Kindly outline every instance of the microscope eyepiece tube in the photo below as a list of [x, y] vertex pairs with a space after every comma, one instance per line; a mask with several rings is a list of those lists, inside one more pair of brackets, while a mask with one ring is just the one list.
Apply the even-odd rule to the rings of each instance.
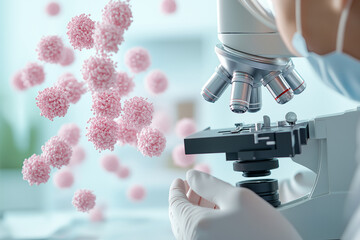
[[250, 99], [248, 112], [254, 113], [259, 111], [261, 109], [262, 105], [262, 87], [260, 82], [256, 83], [258, 84], [254, 84], [252, 89]]
[[304, 91], [306, 87], [306, 83], [295, 69], [295, 67], [291, 59], [285, 68], [282, 72], [282, 74], [286, 81], [292, 89], [294, 93], [295, 94], [299, 94]]
[[222, 65], [219, 65], [216, 69], [214, 73], [202, 88], [201, 94], [206, 101], [211, 102], [213, 103], [217, 101], [225, 90], [231, 83], [231, 79], [232, 77]]
[[251, 94], [253, 87], [253, 82], [254, 80], [252, 76], [246, 73], [240, 72], [234, 72], [234, 74], [232, 80], [232, 87], [230, 103], [230, 108], [233, 112], [238, 113], [244, 113], [248, 110]]
[[267, 88], [276, 101], [280, 104], [284, 104], [292, 99], [294, 95], [293, 91], [283, 77], [279, 71], [275, 71], [271, 72], [267, 75], [261, 80], [263, 85]]

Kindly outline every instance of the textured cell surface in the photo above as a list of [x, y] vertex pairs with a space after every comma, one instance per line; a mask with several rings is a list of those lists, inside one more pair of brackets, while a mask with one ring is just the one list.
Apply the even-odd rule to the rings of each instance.
[[22, 79], [26, 87], [32, 87], [36, 85], [39, 85], [43, 83], [45, 79], [45, 75], [43, 66], [37, 63], [33, 62], [29, 62], [25, 67], [22, 72]]
[[22, 169], [23, 179], [29, 182], [30, 186], [34, 184], [38, 185], [42, 183], [46, 183], [50, 177], [50, 171], [51, 171], [50, 167], [46, 162], [45, 164], [44, 157], [33, 154], [32, 156], [27, 159], [24, 160]]
[[145, 156], [153, 157], [154, 156], [160, 156], [161, 154], [164, 150], [166, 146], [166, 139], [162, 133], [158, 130], [154, 128], [148, 127], [144, 127], [138, 135], [138, 144], [137, 146], [139, 151]]
[[119, 163], [120, 161], [118, 157], [114, 154], [107, 154], [102, 157], [100, 161], [101, 163], [101, 165], [106, 171], [111, 172], [115, 172], [119, 169], [120, 165]]
[[27, 89], [28, 88], [24, 81], [23, 74], [23, 70], [18, 70], [12, 77], [11, 81], [12, 85], [15, 89], [19, 91], [23, 91]]
[[63, 89], [59, 87], [50, 87], [50, 88], [43, 89], [45, 90], [39, 92], [38, 96], [35, 98], [37, 102], [36, 103], [36, 104], [39, 108], [41, 112], [40, 115], [45, 117], [53, 121], [53, 118], [58, 117], [64, 117], [66, 114], [69, 107], [69, 101], [67, 97], [67, 95]]
[[72, 149], [70, 145], [64, 140], [57, 136], [55, 136], [51, 138], [41, 147], [43, 152], [42, 156], [43, 156], [46, 163], [56, 168], [60, 168], [69, 164], [71, 156], [72, 156]]
[[131, 186], [128, 190], [127, 193], [128, 198], [132, 201], [136, 202], [140, 201], [144, 199], [146, 195], [146, 191], [144, 187], [136, 184], [136, 185]]
[[176, 1], [174, 0], [163, 0], [161, 4], [161, 9], [163, 13], [168, 14], [172, 14], [176, 11], [177, 7]]
[[119, 126], [119, 133], [118, 138], [120, 145], [128, 144], [133, 146], [137, 146], [137, 136], [138, 130], [125, 122], [121, 119], [118, 119], [117, 122]]
[[73, 206], [79, 211], [82, 212], [88, 212], [95, 207], [96, 201], [96, 197], [91, 190], [83, 189], [79, 189], [81, 190], [77, 190], [74, 194], [72, 201]]
[[64, 66], [68, 66], [72, 64], [74, 62], [75, 58], [73, 49], [72, 49], [68, 47], [64, 47], [60, 61], [59, 60], [60, 65]]
[[53, 35], [55, 36], [46, 36], [42, 38], [41, 39], [37, 46], [38, 58], [41, 62], [42, 61], [49, 63], [59, 63], [62, 57], [62, 53], [64, 48], [63, 42], [59, 36]]
[[95, 57], [93, 56], [86, 60], [85, 59], [82, 69], [83, 78], [87, 83], [91, 91], [103, 91], [107, 90], [112, 87], [115, 87], [115, 66], [112, 60], [108, 58], [104, 57]]
[[74, 146], [78, 144], [80, 137], [80, 133], [81, 131], [78, 125], [74, 123], [68, 123], [70, 124], [66, 124], [62, 125], [58, 132], [58, 136], [67, 142], [69, 145]]
[[118, 178], [123, 179], [125, 179], [129, 177], [130, 173], [130, 171], [128, 167], [122, 165], [116, 172], [116, 176], [117, 174]]
[[208, 164], [204, 163], [199, 163], [195, 165], [193, 169], [196, 170], [210, 174], [211, 172], [211, 170]]
[[86, 157], [86, 153], [83, 147], [82, 147], [78, 145], [72, 148], [72, 150], [73, 150], [69, 165], [70, 166], [74, 166], [78, 165], [82, 163]]
[[150, 93], [157, 94], [163, 93], [168, 87], [168, 81], [167, 77], [162, 71], [158, 70], [153, 70], [147, 75], [145, 79], [145, 83], [146, 87]]
[[185, 155], [185, 149], [183, 144], [180, 144], [173, 149], [172, 155], [174, 163], [177, 166], [185, 168], [189, 167], [194, 164], [195, 160], [195, 155]]
[[117, 74], [116, 72], [115, 83], [115, 87], [114, 87], [121, 97], [127, 96], [129, 93], [133, 91], [135, 85], [133, 79], [133, 77], [131, 77], [125, 72], [118, 72]]
[[159, 130], [165, 134], [170, 132], [172, 125], [172, 120], [170, 116], [165, 112], [164, 112], [159, 111], [154, 113], [151, 126]]
[[60, 10], [60, 5], [56, 2], [49, 2], [51, 3], [47, 4], [46, 9], [47, 14], [51, 16], [55, 16], [59, 14]]
[[127, 30], [131, 24], [133, 20], [132, 19], [133, 17], [131, 9], [131, 5], [126, 1], [114, 1], [112, 0], [104, 7], [102, 16], [103, 22], [114, 25], [121, 28], [123, 30]]
[[103, 54], [107, 52], [112, 52], [117, 53], [119, 49], [119, 45], [124, 41], [123, 36], [124, 31], [121, 28], [111, 24], [105, 23], [96, 23], [95, 28], [95, 30], [93, 36], [94, 41], [96, 50], [100, 53]]
[[83, 94], [86, 93], [85, 83], [83, 82], [78, 82], [76, 78], [70, 73], [66, 73], [62, 75], [61, 75], [58, 80], [57, 85], [62, 88], [71, 104], [75, 104], [78, 102]]
[[111, 90], [107, 90], [109, 91], [104, 91], [96, 93], [93, 94], [92, 99], [92, 110], [95, 114], [96, 116], [105, 117], [113, 119], [119, 117], [122, 109], [121, 106], [121, 98], [119, 94], [115, 91]]
[[183, 138], [184, 138], [196, 132], [196, 125], [194, 120], [189, 118], [184, 118], [180, 120], [179, 120], [176, 125], [175, 131], [178, 137]]
[[141, 47], [136, 47], [129, 49], [125, 54], [125, 63], [131, 71], [131, 72], [135, 73], [139, 73], [147, 70], [151, 63], [149, 52], [145, 49]]
[[83, 49], [91, 49], [94, 45], [94, 41], [92, 36], [95, 28], [95, 22], [90, 19], [90, 15], [82, 14], [81, 15], [73, 17], [70, 21], [67, 26], [68, 31], [67, 34], [69, 38], [69, 40], [74, 49], [77, 49], [81, 51]]
[[118, 124], [114, 121], [110, 119], [102, 117], [94, 117], [88, 120], [89, 125], [91, 126], [87, 127], [87, 132], [86, 136], [87, 136], [89, 141], [93, 143], [96, 149], [100, 151], [108, 149], [112, 151], [114, 150], [114, 146], [116, 143], [118, 138], [119, 128]]
[[100, 207], [96, 206], [94, 208], [89, 211], [89, 217], [92, 222], [98, 222], [103, 221], [105, 220], [104, 213], [104, 209]]
[[73, 185], [74, 181], [74, 176], [72, 172], [68, 169], [61, 169], [54, 174], [54, 176], [53, 180], [56, 187], [61, 188], [69, 188]]
[[129, 99], [124, 102], [123, 111], [123, 116], [122, 118], [125, 123], [137, 129], [140, 129], [151, 124], [152, 120], [152, 116], [154, 111], [154, 107], [152, 103], [148, 102], [147, 99], [142, 98], [144, 97], [139, 97], [135, 96], [135, 97]]

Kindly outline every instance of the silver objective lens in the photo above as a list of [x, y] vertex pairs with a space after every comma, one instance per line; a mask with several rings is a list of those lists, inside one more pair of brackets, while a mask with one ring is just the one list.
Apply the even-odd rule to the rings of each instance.
[[291, 59], [285, 68], [282, 72], [282, 74], [285, 79], [295, 94], [299, 94], [304, 91], [306, 87], [306, 83], [295, 69], [293, 62], [292, 63]]
[[293, 91], [283, 77], [282, 78], [281, 72], [277, 71], [273, 72], [271, 72], [267, 75], [261, 80], [263, 85], [267, 88], [276, 101], [280, 104], [284, 104], [292, 99], [294, 95]]
[[253, 87], [253, 81], [254, 81], [253, 77], [248, 74], [241, 72], [234, 72], [234, 73], [232, 81], [232, 87], [230, 104], [230, 108], [233, 112], [238, 113], [244, 113], [248, 110], [251, 94]]
[[231, 79], [232, 77], [221, 64], [216, 68], [215, 72], [202, 88], [202, 90], [201, 94], [206, 101], [214, 103], [214, 102], [218, 100], [227, 87], [231, 84]]
[[261, 82], [257, 82], [259, 83], [254, 84], [252, 89], [250, 99], [248, 112], [255, 113], [253, 112], [257, 112], [261, 109], [262, 105], [262, 90]]

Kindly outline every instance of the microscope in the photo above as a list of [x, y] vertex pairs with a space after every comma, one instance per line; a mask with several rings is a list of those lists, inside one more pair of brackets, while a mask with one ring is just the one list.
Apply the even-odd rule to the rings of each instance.
[[[186, 154], [200, 154], [225, 153], [226, 161], [233, 161], [233, 171], [242, 172], [243, 176], [251, 179], [236, 183], [236, 187], [244, 187], [253, 191], [283, 214], [293, 225], [304, 239], [339, 239], [345, 230], [346, 222], [344, 215], [344, 208], [356, 165], [356, 126], [360, 119], [360, 108], [342, 113], [303, 121], [298, 121], [296, 113], [288, 112], [283, 120], [273, 122], [265, 115], [262, 121], [254, 124], [237, 123], [232, 128], [214, 129], [209, 128], [191, 135], [184, 140]], [[292, 55], [286, 48], [277, 31], [271, 6], [260, 0], [218, 0], [218, 35], [220, 42], [215, 48], [220, 64], [202, 89], [201, 94], [206, 101], [213, 103], [221, 97], [227, 87], [231, 85], [230, 109], [235, 113], [256, 112], [261, 109], [262, 87], [265, 87], [279, 104], [284, 104], [306, 89], [306, 84], [297, 71], [291, 59]], [[305, 196], [284, 204], [279, 201], [278, 181], [268, 177], [272, 170], [279, 167], [279, 158], [289, 158], [296, 163], [302, 165], [316, 174], [316, 179], [311, 192]]]

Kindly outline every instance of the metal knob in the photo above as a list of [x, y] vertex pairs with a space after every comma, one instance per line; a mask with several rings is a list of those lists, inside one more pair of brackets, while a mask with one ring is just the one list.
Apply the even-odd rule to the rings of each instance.
[[285, 116], [285, 118], [286, 122], [290, 124], [291, 125], [295, 125], [295, 124], [297, 120], [297, 115], [293, 112], [288, 112]]

